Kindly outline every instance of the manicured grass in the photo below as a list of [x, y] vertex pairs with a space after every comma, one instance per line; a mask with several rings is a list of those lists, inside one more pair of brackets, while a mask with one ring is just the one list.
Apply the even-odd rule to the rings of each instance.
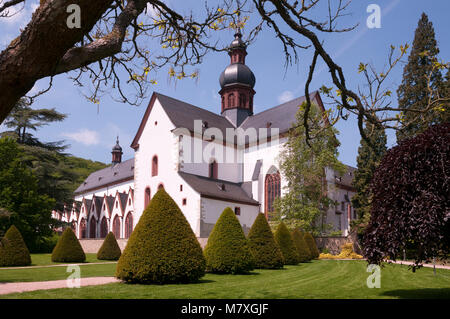
[[[84, 287], [77, 289], [59, 289], [7, 295], [0, 295], [0, 298], [165, 298], [169, 299], [184, 298], [321, 298], [327, 299], [333, 298], [450, 298], [450, 270], [437, 269], [437, 275], [433, 276], [433, 270], [429, 268], [421, 268], [414, 273], [405, 266], [397, 265], [386, 265], [381, 271], [381, 288], [367, 288], [366, 281], [369, 275], [366, 271], [367, 263], [363, 261], [316, 260], [310, 263], [301, 264], [297, 266], [287, 266], [282, 270], [258, 270], [248, 275], [220, 275], [208, 274], [197, 283], [182, 285], [135, 285], [119, 283], [97, 286]], [[97, 271], [105, 276], [112, 276], [114, 272], [114, 265], [83, 265], [82, 276], [85, 270]], [[4, 271], [0, 271], [0, 279], [4, 275]]]
[[[57, 267], [24, 268], [20, 269], [0, 269], [0, 283], [13, 282], [22, 282], [45, 281], [66, 279], [74, 271], [67, 272], [67, 267], [61, 266]], [[86, 264], [80, 266], [80, 273], [81, 277], [93, 277], [114, 276], [117, 262], [107, 264], [93, 265]]]
[[[32, 262], [32, 266], [52, 265], [63, 264], [68, 264], [66, 263], [62, 263], [52, 262], [51, 259], [51, 254], [31, 254]], [[86, 253], [86, 263], [102, 262], [106, 262], [103, 260], [98, 260], [95, 253]]]

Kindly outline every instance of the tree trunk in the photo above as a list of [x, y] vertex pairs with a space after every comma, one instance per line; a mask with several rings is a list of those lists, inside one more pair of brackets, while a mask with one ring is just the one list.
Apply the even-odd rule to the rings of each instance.
[[[88, 33], [113, 1], [114, 0], [79, 0], [75, 2], [71, 0], [45, 1], [34, 13], [30, 22], [20, 36], [11, 42], [7, 48], [0, 53], [0, 124], [4, 120], [19, 99], [32, 89], [37, 80], [56, 74], [55, 71], [64, 54], [76, 44], [82, 40], [84, 34]], [[79, 4], [81, 11], [81, 28], [68, 28], [67, 19], [71, 13], [67, 13], [67, 7], [73, 3]]]

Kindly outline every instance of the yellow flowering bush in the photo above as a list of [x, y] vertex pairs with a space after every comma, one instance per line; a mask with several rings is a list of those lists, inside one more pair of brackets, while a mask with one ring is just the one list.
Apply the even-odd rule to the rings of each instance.
[[347, 243], [343, 245], [342, 244], [340, 254], [336, 255], [334, 255], [327, 253], [326, 254], [322, 253], [319, 255], [319, 259], [361, 259], [364, 257], [358, 254], [357, 254], [353, 251], [353, 247], [352, 243]]

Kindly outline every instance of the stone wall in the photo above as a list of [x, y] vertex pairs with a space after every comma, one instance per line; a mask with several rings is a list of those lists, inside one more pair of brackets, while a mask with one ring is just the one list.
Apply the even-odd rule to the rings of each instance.
[[[79, 239], [80, 243], [85, 253], [97, 253], [101, 246], [104, 240], [105, 239]], [[123, 251], [127, 243], [128, 239], [117, 239], [118, 244], [122, 251]], [[197, 238], [202, 248], [204, 248], [207, 242], [208, 238], [204, 238]]]
[[345, 244], [345, 243], [352, 242], [346, 237], [315, 237], [316, 244], [320, 253], [322, 250], [326, 248], [330, 253], [334, 255], [339, 254], [341, 250], [341, 246]]
[[[79, 241], [85, 253], [97, 253], [103, 243], [104, 239], [80, 239]], [[118, 244], [122, 251], [125, 247], [128, 240], [129, 239], [117, 239]]]

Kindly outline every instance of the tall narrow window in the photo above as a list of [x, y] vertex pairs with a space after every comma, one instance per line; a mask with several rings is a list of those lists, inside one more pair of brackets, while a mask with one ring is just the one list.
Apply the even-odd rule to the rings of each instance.
[[158, 157], [155, 155], [152, 160], [152, 176], [157, 176], [158, 174]]
[[105, 217], [103, 217], [101, 221], [100, 230], [100, 238], [105, 238], [108, 233], [108, 228], [107, 221]]
[[86, 221], [83, 217], [80, 222], [79, 233], [79, 237], [82, 238], [86, 238]]
[[145, 190], [144, 201], [144, 210], [147, 207], [150, 201], [151, 194], [150, 189], [148, 186]]
[[116, 238], [120, 238], [120, 217], [117, 215], [116, 215], [113, 222], [113, 232]]
[[209, 177], [214, 179], [218, 179], [218, 165], [216, 161], [214, 159], [209, 165]]
[[228, 107], [231, 108], [229, 107], [234, 107], [235, 105], [235, 98], [233, 93], [231, 93], [230, 95], [229, 93], [228, 100]]
[[130, 211], [126, 217], [125, 222], [125, 238], [129, 238], [133, 230], [133, 217], [131, 212]]
[[274, 209], [273, 206], [275, 198], [280, 197], [281, 195], [281, 182], [280, 173], [277, 171], [276, 173], [268, 174], [266, 175], [265, 182], [265, 206], [266, 218], [268, 218], [268, 213], [273, 212]]
[[91, 218], [89, 225], [89, 238], [96, 238], [96, 222], [95, 218]]

